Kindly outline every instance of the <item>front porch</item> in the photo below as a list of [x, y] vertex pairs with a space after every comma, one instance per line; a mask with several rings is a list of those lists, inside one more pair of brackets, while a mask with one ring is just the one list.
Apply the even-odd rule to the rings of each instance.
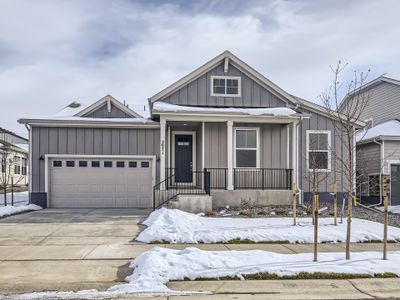
[[[274, 197], [283, 202], [287, 194], [290, 202], [290, 196], [287, 192], [297, 180], [298, 143], [297, 139], [298, 131], [298, 122], [303, 115], [289, 109], [283, 109], [283, 113], [276, 115], [274, 109], [260, 109], [247, 111], [246, 109], [229, 111], [215, 109], [217, 113], [212, 112], [205, 114], [200, 110], [195, 112], [188, 110], [194, 108], [179, 107], [189, 112], [173, 111], [158, 111], [160, 118], [160, 182], [154, 186], [154, 207], [158, 207], [180, 194], [207, 194], [219, 199], [226, 198], [256, 198], [268, 203]], [[283, 196], [279, 195], [279, 191], [285, 191]]]

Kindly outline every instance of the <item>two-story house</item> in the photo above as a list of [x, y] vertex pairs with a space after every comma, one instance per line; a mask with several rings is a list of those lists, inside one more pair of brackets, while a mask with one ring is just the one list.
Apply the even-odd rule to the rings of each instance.
[[211, 60], [150, 98], [149, 103], [151, 118], [145, 118], [111, 96], [107, 96], [92, 104], [72, 103], [59, 114], [45, 118], [25, 118], [18, 121], [28, 125], [30, 130], [32, 177], [30, 188], [30, 202], [44, 206], [54, 207], [157, 207], [181, 194], [190, 195], [211, 194], [213, 206], [239, 205], [242, 198], [250, 199], [257, 204], [290, 204], [292, 183], [300, 189], [302, 199], [310, 196], [310, 183], [306, 176], [314, 167], [328, 177], [318, 188], [322, 198], [331, 198], [332, 182], [337, 183], [340, 192], [346, 183], [334, 160], [338, 157], [343, 157], [341, 144], [335, 133], [334, 122], [322, 107], [289, 94], [227, 50]]
[[367, 103], [361, 114], [361, 118], [370, 124], [368, 130], [363, 131], [358, 134], [357, 145], [357, 167], [358, 179], [357, 192], [361, 199], [367, 203], [374, 204], [382, 204], [383, 194], [388, 194], [391, 205], [400, 205], [400, 77], [391, 75], [383, 75], [358, 88], [356, 91], [346, 96], [342, 106], [350, 105], [359, 99], [364, 98]]

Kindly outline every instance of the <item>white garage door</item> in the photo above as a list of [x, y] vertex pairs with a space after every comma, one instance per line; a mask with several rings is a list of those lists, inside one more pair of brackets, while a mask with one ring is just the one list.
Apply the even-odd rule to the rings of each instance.
[[145, 208], [152, 207], [153, 161], [150, 159], [104, 158], [100, 159], [96, 158], [53, 158], [49, 160], [49, 193], [50, 207], [66, 208], [81, 207], [132, 207]]

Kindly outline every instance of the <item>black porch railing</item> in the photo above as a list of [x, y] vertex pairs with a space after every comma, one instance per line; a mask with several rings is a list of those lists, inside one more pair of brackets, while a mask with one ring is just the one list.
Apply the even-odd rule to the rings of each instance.
[[259, 189], [263, 190], [270, 189], [291, 189], [293, 169], [269, 168], [234, 168], [233, 172], [234, 178], [234, 189]]
[[169, 168], [166, 171], [166, 179], [156, 184], [153, 188], [153, 208], [155, 209], [165, 204], [170, 201], [175, 199], [178, 195], [185, 194], [210, 194], [210, 172], [206, 171], [192, 171], [192, 182], [185, 182], [177, 181], [174, 170], [175, 169]]
[[210, 188], [213, 189], [227, 189], [227, 168], [205, 168], [204, 170], [209, 172], [210, 174]]

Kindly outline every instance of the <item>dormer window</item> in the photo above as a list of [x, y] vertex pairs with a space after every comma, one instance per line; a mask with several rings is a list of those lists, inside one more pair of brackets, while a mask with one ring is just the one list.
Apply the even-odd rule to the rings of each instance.
[[239, 77], [225, 76], [211, 76], [211, 96], [215, 96], [236, 97], [240, 97], [241, 95], [241, 78]]

